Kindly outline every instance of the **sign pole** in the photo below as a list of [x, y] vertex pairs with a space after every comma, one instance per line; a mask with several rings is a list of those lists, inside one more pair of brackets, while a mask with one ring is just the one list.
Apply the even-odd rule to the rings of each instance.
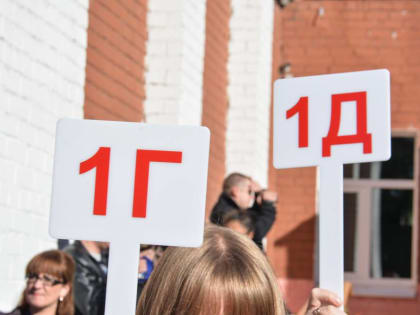
[[126, 314], [135, 314], [136, 307], [138, 274], [138, 269], [140, 250], [140, 244], [132, 242], [123, 239], [121, 240], [115, 240], [111, 241], [110, 246], [107, 281], [105, 315]]
[[320, 287], [336, 293], [343, 302], [344, 295], [344, 270], [343, 219], [343, 165], [340, 163], [333, 163], [330, 162], [319, 165], [320, 184], [319, 191], [319, 271]]
[[105, 315], [134, 315], [136, 308], [140, 244], [149, 244], [170, 246], [199, 247], [203, 243], [206, 191], [210, 136], [209, 128], [197, 126], [148, 125], [142, 123], [71, 119], [61, 119], [57, 124], [55, 155], [49, 233], [56, 238], [110, 242], [110, 248], [106, 292]]

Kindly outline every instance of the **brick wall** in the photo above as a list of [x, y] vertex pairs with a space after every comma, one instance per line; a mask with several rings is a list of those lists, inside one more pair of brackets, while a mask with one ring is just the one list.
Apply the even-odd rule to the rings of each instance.
[[[314, 1], [296, 0], [281, 11], [280, 25], [281, 31], [280, 63], [290, 62], [293, 75], [299, 76], [382, 68], [387, 68], [391, 71], [392, 125], [393, 130], [409, 130], [418, 132], [420, 125], [420, 108], [417, 101], [420, 96], [418, 85], [420, 77], [420, 29], [417, 24], [420, 19], [420, 2], [399, 0], [391, 1]], [[279, 218], [270, 236], [271, 248], [270, 255], [276, 263], [276, 270], [279, 276], [293, 278], [312, 278], [308, 272], [312, 267], [312, 248], [310, 244], [314, 239], [315, 177], [315, 169], [306, 168], [281, 171], [271, 172], [272, 180], [279, 192], [281, 201]], [[350, 308], [351, 314], [415, 314], [420, 306], [418, 299], [380, 299], [352, 297]], [[285, 267], [296, 254], [304, 265], [301, 270]], [[298, 248], [293, 248], [293, 242], [298, 240], [303, 241], [303, 245]], [[282, 246], [275, 246], [278, 240]], [[287, 254], [286, 258], [282, 258], [282, 254]], [[294, 253], [290, 255], [292, 248]], [[307, 250], [304, 255], [305, 246]]]
[[[304, 302], [313, 284], [314, 259], [315, 213], [315, 191], [316, 172], [315, 168], [305, 168], [281, 170], [274, 169], [272, 161], [272, 133], [272, 122], [271, 120], [270, 143], [269, 178], [269, 187], [278, 192], [277, 218], [267, 238], [267, 251], [277, 276], [281, 279], [286, 300], [292, 310], [297, 311]], [[289, 61], [284, 56], [284, 48], [289, 45], [288, 38], [283, 35], [286, 29], [284, 25], [285, 11], [276, 6], [274, 18], [273, 47], [273, 69], [272, 82], [286, 74], [280, 74], [280, 68]]]
[[[272, 161], [272, 130], [271, 128], [270, 137], [269, 187], [278, 192], [277, 219], [268, 235], [267, 249], [268, 254], [278, 278], [306, 279], [312, 286], [314, 250], [314, 237], [315, 227], [314, 223], [315, 207], [315, 184], [316, 172], [314, 168], [305, 168], [281, 170], [275, 170]], [[273, 67], [273, 73], [272, 78], [273, 82], [281, 76], [279, 70], [282, 65], [288, 61], [283, 56], [283, 48], [289, 44], [287, 38], [283, 37], [284, 27], [284, 12], [276, 5], [274, 18]], [[290, 284], [290, 288], [294, 285]], [[293, 292], [291, 288], [289, 292]]]
[[229, 83], [228, 89], [229, 101], [227, 136], [226, 169], [228, 173], [236, 171], [251, 175], [263, 186], [267, 185], [268, 175], [269, 128], [271, 84], [273, 16], [274, 1], [232, 0], [232, 15], [230, 23], [230, 29], [231, 39], [229, 45], [228, 71]]
[[[420, 307], [420, 297], [417, 293], [417, 296], [411, 299], [388, 298], [384, 298], [358, 297], [351, 297], [349, 305], [350, 314], [355, 315], [392, 315], [399, 314], [410, 315], [414, 315], [418, 314]], [[417, 288], [418, 293], [420, 289], [420, 284]]]
[[207, 126], [211, 132], [211, 136], [208, 179], [206, 206], [207, 215], [215, 203], [220, 193], [223, 180], [225, 176], [226, 132], [226, 119], [228, 107], [227, 88], [227, 67], [229, 32], [229, 22], [231, 13], [230, 0], [217, 0], [213, 1], [207, 1], [206, 16], [206, 31], [203, 88], [203, 102], [202, 125]]
[[31, 257], [40, 251], [56, 247], [56, 241], [48, 236], [48, 224], [55, 129], [57, 119], [63, 117], [82, 117], [84, 92], [86, 49], [86, 30], [88, 22], [88, 0], [59, 2], [53, 1], [30, 1], [5, 0], [0, 2], [0, 71], [1, 75], [0, 134], [0, 310], [8, 310], [15, 306], [24, 284], [24, 268]]
[[84, 112], [85, 118], [92, 119], [130, 121], [142, 121], [144, 117], [143, 108], [143, 102], [145, 97], [144, 80], [144, 60], [146, 52], [145, 48], [147, 35], [146, 26], [147, 0], [136, 1], [132, 0], [123, 2], [115, 1], [93, 0], [89, 10], [89, 18], [88, 39]]
[[205, 29], [205, 18], [206, 0], [191, 1], [187, 0], [148, 0], [149, 9], [147, 22], [148, 36], [146, 62], [145, 84], [147, 98], [145, 102], [145, 122], [152, 123], [200, 125], [202, 114], [202, 99]]

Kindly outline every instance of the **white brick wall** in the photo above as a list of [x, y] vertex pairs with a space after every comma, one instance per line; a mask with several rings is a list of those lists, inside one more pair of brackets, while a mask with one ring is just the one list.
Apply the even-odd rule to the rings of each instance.
[[147, 19], [148, 35], [145, 78], [146, 84], [146, 99], [144, 105], [145, 121], [149, 123], [179, 124], [200, 125], [202, 112], [202, 91], [204, 56], [205, 30], [205, 14], [206, 0], [149, 0], [148, 4], [149, 10]]
[[227, 173], [238, 171], [250, 175], [262, 185], [266, 187], [268, 179], [268, 167], [271, 85], [272, 53], [273, 19], [274, 1], [236, 0], [232, 0], [232, 15], [230, 23], [230, 30], [231, 38], [229, 46], [228, 72], [229, 78], [228, 96], [230, 105], [228, 115], [226, 166]]
[[24, 268], [30, 258], [40, 251], [56, 247], [56, 241], [48, 236], [48, 224], [55, 127], [57, 119], [61, 117], [82, 117], [83, 110], [88, 16], [88, 0], [55, 1], [51, 0], [0, 0], [0, 182], [0, 310], [6, 311], [15, 306], [24, 283]]

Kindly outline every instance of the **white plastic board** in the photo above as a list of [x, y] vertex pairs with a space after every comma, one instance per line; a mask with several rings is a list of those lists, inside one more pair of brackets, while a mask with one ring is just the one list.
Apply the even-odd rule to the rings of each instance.
[[274, 87], [274, 126], [273, 163], [276, 168], [288, 168], [310, 166], [319, 166], [319, 231], [320, 287], [334, 291], [343, 297], [343, 175], [343, 164], [386, 160], [390, 158], [391, 150], [390, 107], [390, 74], [386, 69], [325, 75], [276, 80]]
[[174, 246], [196, 247], [202, 245], [205, 216], [205, 203], [210, 135], [207, 128], [190, 126], [164, 126], [135, 123], [69, 119], [61, 119], [57, 125], [50, 224], [50, 234], [55, 238], [90, 240], [111, 242], [107, 290], [106, 314], [134, 314], [135, 304], [138, 260], [140, 243]]
[[[274, 167], [279, 168], [285, 168], [311, 166], [334, 162], [343, 164], [348, 163], [377, 161], [390, 159], [390, 78], [388, 70], [372, 70], [357, 72], [314, 76], [277, 80], [274, 85]], [[349, 144], [336, 144], [341, 141], [349, 141]], [[299, 136], [303, 142], [299, 147]], [[364, 150], [371, 148], [369, 154]], [[333, 114], [332, 108], [336, 109]], [[296, 106], [300, 99], [300, 104]]]

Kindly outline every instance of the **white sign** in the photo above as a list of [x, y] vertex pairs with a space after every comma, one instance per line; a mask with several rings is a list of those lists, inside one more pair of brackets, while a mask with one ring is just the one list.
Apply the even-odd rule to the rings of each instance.
[[320, 287], [333, 290], [343, 298], [343, 164], [386, 160], [390, 158], [391, 150], [390, 107], [390, 76], [388, 70], [372, 70], [359, 72], [325, 75], [276, 80], [274, 87], [274, 152], [273, 163], [276, 168], [288, 168], [308, 166], [319, 166], [319, 227]]
[[57, 125], [50, 226], [50, 234], [57, 238], [90, 240], [111, 242], [107, 289], [106, 314], [134, 314], [136, 300], [137, 269], [140, 243], [162, 245], [196, 247], [202, 245], [205, 216], [205, 203], [209, 147], [209, 130], [204, 127], [182, 126], [163, 126], [135, 123], [66, 119], [62, 119]]
[[387, 160], [390, 156], [390, 84], [389, 73], [386, 69], [348, 73], [324, 75], [276, 80], [274, 87], [274, 167], [279, 168], [287, 168], [319, 165], [326, 162], [348, 163]]

